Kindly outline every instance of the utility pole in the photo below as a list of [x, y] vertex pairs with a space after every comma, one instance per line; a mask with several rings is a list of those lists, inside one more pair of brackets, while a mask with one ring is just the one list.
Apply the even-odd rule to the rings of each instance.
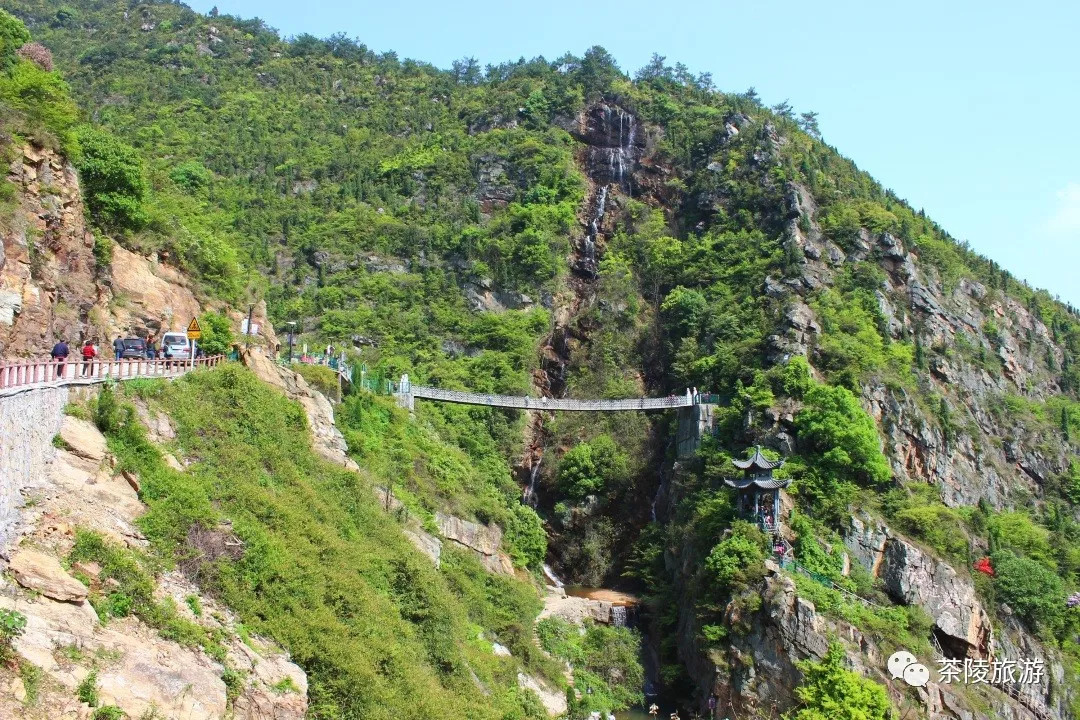
[[295, 327], [297, 323], [294, 321], [290, 321], [286, 323], [289, 328], [288, 333], [289, 349], [288, 362], [291, 366], [293, 359], [293, 353], [295, 334]]

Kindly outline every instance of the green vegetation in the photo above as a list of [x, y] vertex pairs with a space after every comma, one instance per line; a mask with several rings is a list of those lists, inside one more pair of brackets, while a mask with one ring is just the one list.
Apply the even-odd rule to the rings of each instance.
[[745, 588], [751, 580], [758, 578], [763, 574], [763, 562], [766, 556], [768, 540], [758, 528], [744, 521], [737, 521], [732, 526], [731, 534], [723, 539], [713, 548], [705, 562], [705, 567], [712, 575], [712, 580], [718, 592], [731, 594]]
[[116, 231], [138, 230], [146, 224], [147, 216], [144, 207], [147, 186], [140, 156], [133, 148], [107, 132], [85, 126], [78, 133], [77, 138], [81, 152], [77, 165], [82, 189], [90, 215], [103, 229]]
[[844, 664], [844, 651], [841, 645], [833, 643], [822, 662], [804, 661], [798, 665], [803, 675], [803, 683], [795, 690], [801, 705], [797, 710], [785, 716], [786, 720], [894, 720], [897, 716], [884, 687], [846, 668]]
[[0, 662], [9, 662], [13, 656], [13, 642], [24, 633], [27, 618], [20, 612], [4, 609], [0, 609]]
[[575, 500], [583, 500], [586, 496], [598, 494], [602, 492], [614, 492], [613, 488], [626, 483], [628, 479], [628, 457], [618, 449], [610, 436], [600, 435], [590, 441], [579, 444], [563, 455], [558, 468], [558, 481], [563, 494]]
[[880, 488], [891, 479], [891, 471], [888, 461], [881, 452], [880, 441], [875, 423], [862, 407], [854, 394], [844, 387], [813, 384], [805, 393], [805, 406], [794, 418], [801, 442], [805, 444], [806, 466], [797, 477], [793, 490], [812, 511], [827, 522], [839, 523], [847, 514], [858, 487]]
[[[556, 679], [559, 671], [532, 646], [530, 628], [540, 603], [531, 586], [486, 573], [473, 556], [445, 548], [440, 572], [412, 548], [372, 494], [372, 480], [324, 463], [311, 450], [303, 411], [239, 367], [230, 365], [170, 383], [144, 383], [129, 389], [172, 415], [182, 452], [197, 461], [181, 474], [167, 467], [125, 401], [106, 389], [97, 401], [94, 413], [122, 467], [138, 469], [148, 511], [139, 523], [161, 559], [198, 578], [204, 589], [234, 609], [248, 628], [278, 640], [309, 673], [312, 713], [325, 718], [392, 718], [419, 712], [426, 717], [526, 718], [532, 702], [516, 688], [516, 663]], [[104, 557], [133, 600], [132, 611], [137, 613], [141, 577], [127, 561], [97, 547], [79, 556]], [[489, 646], [475, 639], [479, 629], [498, 639], [515, 654], [514, 662], [493, 657]], [[243, 551], [228, 550], [222, 528], [226, 520], [243, 544]], [[486, 698], [475, 692], [473, 673], [494, 693]]]
[[71, 153], [78, 154], [78, 143], [72, 132], [80, 114], [70, 96], [68, 87], [58, 72], [52, 71], [27, 58], [20, 57], [16, 52], [30, 40], [30, 35], [23, 23], [4, 10], [0, 10], [0, 112], [0, 134], [15, 133], [47, 146], [61, 147]]
[[994, 552], [991, 558], [995, 572], [994, 587], [997, 598], [1006, 603], [1026, 622], [1046, 638], [1053, 638], [1061, 634], [1064, 618], [1064, 589], [1062, 581], [1055, 573], [1036, 561], [1026, 557], [1019, 557], [1008, 551]]
[[230, 320], [220, 313], [212, 312], [204, 312], [199, 319], [202, 335], [197, 344], [207, 356], [224, 355], [231, 351], [233, 340]]
[[154, 575], [158, 570], [152, 558], [141, 555], [133, 550], [114, 545], [97, 533], [79, 530], [76, 535], [76, 542], [68, 558], [70, 562], [96, 562], [102, 567], [99, 577], [103, 588], [108, 587], [104, 581], [113, 580], [116, 586], [107, 592], [97, 591], [91, 593], [90, 601], [103, 621], [113, 618], [134, 615], [158, 630], [161, 636], [189, 647], [201, 647], [212, 657], [222, 660], [226, 655], [219, 636], [180, 616], [172, 599], [157, 600], [153, 597]]
[[[896, 487], [875, 425], [858, 396], [870, 382], [915, 405], [954, 450], [970, 435], [967, 408], [929, 377], [938, 360], [957, 358], [996, 376], [1004, 324], [997, 321], [931, 348], [905, 295], [883, 271], [880, 235], [891, 233], [948, 294], [969, 278], [984, 284], [983, 310], [1009, 296], [1039, 317], [1057, 344], [1031, 377], [1032, 387], [1060, 387], [1068, 394], [1042, 402], [1017, 394], [995, 400], [992, 412], [1042, 437], [1070, 441], [1080, 424], [1080, 323], [1073, 312], [975, 254], [822, 142], [812, 115], [762, 107], [753, 92], [732, 95], [658, 57], [631, 79], [602, 48], [481, 68], [471, 59], [445, 70], [370, 49], [342, 36], [283, 39], [258, 20], [201, 16], [180, 4], [153, 0], [128, 13], [109, 3], [13, 0], [7, 4], [53, 52], [67, 79], [15, 51], [31, 38], [22, 22], [0, 12], [0, 133], [7, 153], [26, 140], [64, 148], [80, 170], [91, 220], [126, 248], [153, 253], [194, 277], [202, 294], [231, 301], [266, 296], [272, 323], [297, 322], [304, 343], [346, 346], [376, 386], [407, 372], [414, 382], [492, 393], [529, 391], [544, 343], [573, 288], [566, 260], [590, 189], [568, 121], [602, 99], [650, 125], [651, 181], [612, 196], [592, 298], [568, 323], [567, 393], [602, 397], [678, 393], [691, 386], [720, 394], [716, 434], [673, 480], [671, 518], [647, 526], [645, 513], [673, 427], [661, 416], [561, 417], [545, 421], [540, 514], [523, 506], [512, 468], [521, 455], [522, 413], [420, 403], [414, 423], [388, 400], [361, 391], [344, 397], [335, 414], [363, 477], [328, 466], [310, 453], [302, 412], [231, 367], [169, 385], [128, 386], [176, 416], [179, 448], [196, 463], [186, 474], [168, 470], [115, 393], [102, 394], [93, 414], [125, 468], [138, 471], [150, 511], [141, 523], [155, 550], [148, 558], [81, 537], [76, 550], [106, 560], [122, 588], [94, 599], [104, 618], [131, 612], [194, 645], [216, 646], [144, 595], [146, 579], [172, 563], [201, 577], [206, 590], [236, 609], [250, 628], [281, 641], [312, 674], [313, 717], [467, 716], [515, 719], [537, 714], [509, 663], [493, 658], [477, 630], [511, 648], [516, 660], [558, 682], [559, 672], [530, 642], [537, 597], [526, 583], [486, 575], [471, 556], [447, 548], [438, 572], [402, 541], [397, 521], [431, 528], [437, 511], [501, 526], [514, 565], [535, 572], [547, 556], [546, 519], [556, 559], [591, 581], [626, 574], [642, 585], [662, 633], [676, 634], [679, 593], [691, 594], [698, 628], [712, 646], [741, 629], [722, 622], [729, 601], [750, 616], [769, 547], [757, 529], [736, 521], [731, 495], [721, 484], [731, 464], [776, 416], [796, 449], [780, 473], [791, 478], [798, 562], [846, 587], [873, 592], [868, 577], [841, 578], [835, 533], [856, 502], [884, 515], [890, 525], [961, 567], [988, 548], [1005, 572], [978, 581], [991, 609], [1004, 599], [1047, 639], [1071, 621], [1052, 610], [1080, 579], [1080, 465], [1046, 482], [1046, 496], [1031, 516], [945, 506], [932, 488]], [[819, 607], [912, 648], [928, 634], [921, 621], [891, 606], [872, 611], [823, 586], [798, 580]], [[805, 238], [821, 232], [850, 256], [833, 281], [805, 292], [803, 245], [791, 239], [793, 222]], [[773, 345], [805, 299], [821, 331], [808, 333], [808, 359]], [[224, 317], [203, 316], [205, 351], [222, 352], [232, 341]], [[810, 682], [798, 720], [827, 715], [831, 695]], [[109, 266], [114, 241], [100, 232], [93, 251], [99, 270]], [[336, 380], [322, 368], [301, 371], [318, 390], [336, 391]], [[663, 560], [686, 551], [697, 563], [675, 579]], [[662, 650], [663, 677], [673, 680], [679, 660], [670, 641]], [[375, 497], [388, 486], [404, 507], [389, 517]], [[242, 554], [222, 551], [226, 522], [245, 544]], [[480, 295], [512, 308], [496, 312], [474, 309]], [[15, 192], [0, 182], [0, 209], [9, 207]], [[94, 120], [82, 128], [72, 94]], [[493, 693], [478, 699], [472, 673]], [[35, 268], [47, 249], [31, 242]]]
[[19, 676], [23, 683], [26, 694], [25, 704], [31, 707], [35, 706], [40, 698], [42, 682], [45, 674], [41, 668], [34, 664], [26, 661], [19, 661]]
[[644, 681], [644, 672], [639, 660], [640, 637], [636, 631], [625, 628], [588, 624], [582, 632], [575, 626], [559, 618], [551, 617], [537, 623], [537, 635], [543, 648], [555, 657], [572, 665], [576, 693], [571, 693], [570, 718], [584, 718], [594, 711], [608, 712], [623, 710], [644, 700], [641, 689]]
[[80, 701], [89, 705], [93, 708], [99, 704], [98, 673], [96, 669], [92, 669], [79, 684], [76, 689], [76, 696]]

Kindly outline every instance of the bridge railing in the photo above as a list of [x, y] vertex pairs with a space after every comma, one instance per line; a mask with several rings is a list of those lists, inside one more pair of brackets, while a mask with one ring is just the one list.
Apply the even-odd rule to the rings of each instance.
[[196, 368], [211, 367], [224, 361], [224, 356], [218, 355], [190, 360], [168, 359], [161, 358], [155, 359], [90, 360], [70, 359], [62, 362], [54, 360], [29, 360], [13, 362], [0, 362], [0, 394], [36, 386], [48, 386], [64, 384], [92, 384], [110, 379], [121, 380], [144, 378], [175, 377]]
[[466, 404], [523, 409], [540, 410], [598, 411], [659, 410], [692, 406], [692, 398], [682, 395], [654, 398], [636, 398], [609, 400], [587, 400], [544, 398], [479, 393], [450, 390], [426, 386], [411, 385], [408, 390], [414, 397], [427, 399]]

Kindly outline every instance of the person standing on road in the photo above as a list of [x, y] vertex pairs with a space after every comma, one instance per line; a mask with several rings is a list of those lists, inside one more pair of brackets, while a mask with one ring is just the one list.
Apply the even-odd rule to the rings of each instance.
[[97, 351], [91, 339], [88, 338], [83, 345], [81, 353], [83, 360], [82, 376], [85, 377], [92, 373], [93, 368], [92, 364], [97, 355]]
[[153, 361], [156, 357], [156, 338], [153, 332], [149, 332], [145, 340], [146, 350], [146, 358]]
[[118, 335], [112, 344], [114, 352], [115, 359], [119, 360], [123, 358], [124, 346], [123, 339]]
[[54, 345], [51, 351], [51, 358], [57, 363], [56, 374], [56, 378], [63, 378], [64, 366], [70, 353], [69, 348], [65, 340], [62, 339]]

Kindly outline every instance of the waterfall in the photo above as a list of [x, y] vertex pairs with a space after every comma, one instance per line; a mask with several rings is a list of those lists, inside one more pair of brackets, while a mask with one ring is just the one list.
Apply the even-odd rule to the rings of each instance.
[[599, 233], [606, 209], [606, 202], [608, 194], [608, 186], [602, 186], [597, 194], [595, 210], [589, 224], [588, 231], [583, 241], [583, 252], [584, 260], [582, 264], [583, 269], [591, 274], [595, 274], [596, 256], [596, 239]]
[[564, 583], [556, 575], [551, 567], [546, 562], [542, 566], [543, 573], [548, 585], [558, 588], [564, 588]]
[[627, 623], [627, 608], [624, 606], [612, 606], [611, 611], [611, 624], [616, 627], [626, 627]]
[[530, 469], [530, 478], [529, 483], [523, 494], [522, 502], [526, 505], [535, 508], [537, 504], [536, 489], [536, 485], [542, 461], [542, 453]]

